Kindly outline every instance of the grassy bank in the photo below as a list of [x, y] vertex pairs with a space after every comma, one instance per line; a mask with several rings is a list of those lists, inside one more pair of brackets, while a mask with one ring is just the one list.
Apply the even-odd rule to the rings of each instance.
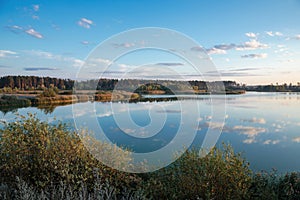
[[92, 101], [106, 102], [111, 101], [115, 102], [124, 101], [136, 101], [141, 97], [137, 94], [124, 91], [97, 91], [96, 93], [93, 91], [84, 91], [73, 94], [72, 91], [59, 91], [51, 88], [46, 90], [34, 93], [30, 93], [26, 92], [22, 93], [21, 92], [15, 93], [8, 93], [1, 96], [0, 101], [0, 108], [7, 107], [11, 107], [18, 108], [30, 106], [36, 106], [40, 107], [41, 106], [73, 104], [74, 103]]
[[[93, 90], [80, 90], [75, 93], [71, 90], [60, 90], [56, 88], [44, 88], [43, 90], [23, 91], [9, 91], [4, 93], [3, 98], [5, 99], [0, 99], [0, 107], [7, 106], [21, 107], [25, 106], [58, 105], [70, 104], [80, 102], [95, 101], [106, 102], [111, 101], [116, 102], [123, 101], [136, 102], [141, 101], [145, 101], [148, 99], [143, 98], [142, 95], [173, 95], [174, 93], [171, 91], [166, 89], [164, 90], [136, 90], [134, 93], [122, 90], [115, 91], [109, 90], [97, 90], [96, 92]], [[243, 90], [227, 90], [223, 93], [217, 92], [208, 92], [205, 90], [178, 90], [175, 94], [189, 95], [189, 94], [194, 95], [194, 94], [199, 95], [222, 94], [232, 95], [239, 94], [243, 94], [246, 92]], [[172, 100], [177, 97], [171, 98], [165, 98]]]
[[33, 115], [29, 114], [27, 117], [21, 116], [14, 122], [5, 124], [4, 128], [0, 130], [0, 199], [300, 199], [300, 175], [296, 173], [281, 175], [275, 173], [254, 173], [249, 169], [249, 164], [239, 153], [235, 153], [231, 147], [226, 145], [221, 149], [214, 148], [206, 157], [199, 157], [198, 151], [190, 150], [168, 167], [152, 173], [142, 174], [132, 174], [118, 171], [104, 165], [92, 156], [86, 149], [81, 141], [88, 141], [99, 155], [108, 157], [115, 165], [123, 166], [132, 161], [130, 154], [124, 156], [114, 147], [98, 141], [87, 135], [85, 131], [80, 132], [80, 137], [67, 126], [59, 122], [50, 124], [39, 120]]

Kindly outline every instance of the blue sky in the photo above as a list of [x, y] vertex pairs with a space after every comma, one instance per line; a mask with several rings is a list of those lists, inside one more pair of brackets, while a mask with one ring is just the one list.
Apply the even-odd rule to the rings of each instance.
[[[254, 0], [250, 1], [242, 0], [238, 1], [234, 0], [223, 1], [211, 0], [198, 0], [134, 1], [57, 1], [0, 0], [0, 22], [1, 26], [0, 49], [0, 75], [30, 75], [53, 76], [68, 78], [74, 78], [79, 68], [89, 54], [97, 45], [113, 35], [133, 28], [152, 27], [161, 27], [175, 30], [192, 38], [205, 48], [224, 80], [235, 80], [246, 84], [295, 83], [300, 82], [300, 0]], [[120, 66], [148, 63], [147, 57], [155, 57], [154, 62], [160, 61], [178, 63], [180, 59], [164, 54], [154, 53], [147, 51], [144, 57], [139, 54], [119, 60], [115, 70]]]

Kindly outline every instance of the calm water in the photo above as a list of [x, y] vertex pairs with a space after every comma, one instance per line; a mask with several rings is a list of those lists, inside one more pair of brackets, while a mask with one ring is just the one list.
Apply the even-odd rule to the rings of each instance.
[[[226, 115], [223, 131], [217, 143], [218, 146], [223, 142], [232, 144], [236, 151], [241, 152], [250, 163], [253, 170], [269, 170], [275, 167], [279, 172], [296, 171], [300, 171], [300, 93], [253, 93], [242, 95], [227, 96], [226, 103]], [[172, 141], [182, 126], [189, 126], [196, 134], [192, 145], [198, 147], [202, 144], [205, 135], [209, 126], [218, 126], [218, 124], [210, 124], [212, 117], [210, 96], [199, 96], [199, 98], [179, 101], [135, 103], [102, 103], [98, 102], [94, 103], [89, 102], [80, 104], [80, 113], [76, 111], [77, 117], [78, 127], [85, 127], [97, 133], [99, 127], [100, 126], [108, 139], [114, 143], [128, 147], [134, 151], [139, 153], [158, 150]], [[40, 109], [32, 107], [19, 109], [16, 111], [25, 116], [27, 112], [36, 113], [39, 118], [52, 122], [55, 118], [64, 122], [69, 123], [71, 127], [74, 127], [72, 105], [56, 107], [51, 113], [51, 109]], [[15, 111], [9, 111], [5, 113], [0, 112], [0, 119], [7, 121], [13, 121], [15, 117]], [[187, 135], [183, 134], [180, 139], [184, 144]], [[95, 126], [92, 122], [95, 117], [99, 125]], [[219, 98], [217, 95], [211, 98]]]

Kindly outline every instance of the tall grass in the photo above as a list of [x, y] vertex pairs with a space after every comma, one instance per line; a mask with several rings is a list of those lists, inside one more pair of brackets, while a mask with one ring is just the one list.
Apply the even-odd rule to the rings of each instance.
[[79, 188], [75, 188], [70, 185], [61, 182], [57, 184], [51, 184], [41, 190], [31, 185], [27, 182], [23, 180], [16, 176], [16, 183], [13, 189], [9, 189], [10, 185], [2, 184], [0, 191], [0, 199], [3, 200], [13, 199], [24, 200], [31, 200], [35, 199], [40, 200], [46, 200], [50, 199], [54, 200], [58, 199], [69, 200], [75, 199], [84, 200], [101, 200], [105, 199], [114, 200], [120, 199], [125, 200], [139, 200], [146, 199], [145, 193], [141, 190], [123, 190], [121, 193], [117, 192], [117, 189], [107, 181], [104, 182], [100, 179], [96, 179], [93, 185], [92, 190], [89, 190], [87, 185], [82, 181]]

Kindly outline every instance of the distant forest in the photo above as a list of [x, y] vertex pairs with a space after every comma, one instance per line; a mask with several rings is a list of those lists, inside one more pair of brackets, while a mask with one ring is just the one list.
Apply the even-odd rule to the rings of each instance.
[[5, 76], [0, 78], [0, 88], [7, 88], [23, 90], [30, 90], [41, 89], [45, 88], [56, 87], [59, 89], [63, 89], [70, 90], [73, 88], [74, 82], [73, 80], [67, 79], [63, 79], [47, 77], [29, 76]]
[[[148, 80], [126, 79], [122, 80], [114, 79], [101, 79], [97, 80], [89, 80], [76, 82], [76, 90], [95, 90], [95, 88], [98, 90], [103, 90], [110, 91], [116, 88], [122, 90], [129, 90], [131, 91], [139, 87], [140, 90], [162, 90], [166, 91], [170, 88], [177, 90], [183, 90], [190, 89], [191, 85], [194, 90], [201, 90], [206, 91], [208, 87], [218, 90], [220, 86], [220, 82], [208, 82], [195, 80], [189, 81], [161, 80]], [[41, 90], [45, 88], [51, 88], [55, 87], [61, 90], [72, 90], [76, 81], [69, 79], [62, 79], [49, 77], [27, 76], [5, 76], [0, 78], [0, 88], [6, 88], [22, 90]], [[289, 84], [275, 85], [271, 84], [269, 85], [247, 86], [244, 84], [239, 84], [234, 81], [223, 81], [226, 90], [241, 90], [254, 91], [277, 92], [286, 92], [290, 91], [295, 92], [300, 92], [300, 82], [296, 85]]]
[[[113, 90], [117, 86], [118, 89], [129, 90], [134, 89], [138, 86], [142, 86], [147, 87], [153, 90], [158, 89], [167, 89], [165, 88], [160, 88], [162, 84], [167, 87], [171, 87], [172, 89], [185, 90], [187, 86], [191, 86], [195, 89], [200, 90], [207, 90], [207, 83], [204, 81], [185, 81], [163, 80], [148, 80], [126, 79], [122, 80], [114, 79], [100, 79], [98, 80], [89, 80], [76, 82], [76, 89], [83, 90], [93, 90], [97, 87], [97, 90]], [[70, 79], [63, 79], [47, 77], [29, 76], [5, 76], [0, 78], [0, 88], [7, 88], [23, 90], [33, 90], [47, 88], [56, 87], [62, 90], [70, 90], [74, 88], [75, 81]], [[231, 87], [237, 85], [234, 81], [225, 81], [224, 84], [226, 88]], [[218, 85], [216, 81], [215, 85]], [[214, 83], [209, 83], [213, 85]], [[159, 84], [155, 83], [159, 82]]]

